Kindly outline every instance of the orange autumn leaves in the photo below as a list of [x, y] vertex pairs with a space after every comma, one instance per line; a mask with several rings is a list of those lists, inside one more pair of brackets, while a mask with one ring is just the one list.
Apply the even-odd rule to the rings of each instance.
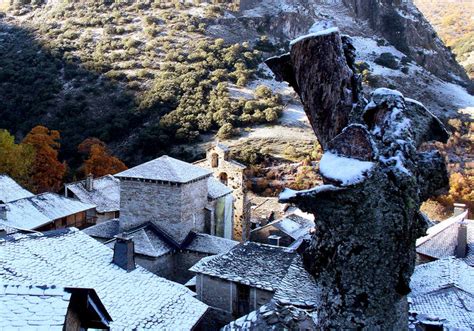
[[57, 191], [61, 188], [62, 181], [66, 172], [66, 164], [59, 161], [58, 157], [60, 135], [59, 131], [49, 129], [43, 126], [35, 126], [23, 140], [23, 144], [32, 146], [35, 153], [35, 157], [32, 167], [32, 174], [31, 178], [34, 185], [35, 192], [40, 193], [50, 191]]
[[[60, 139], [60, 135], [59, 131], [49, 129], [43, 126], [35, 126], [27, 135], [20, 144], [15, 144], [14, 137], [5, 130], [0, 130], [0, 173], [6, 173], [25, 186], [36, 193], [40, 193], [50, 191], [56, 192], [61, 188], [67, 169], [66, 162], [59, 161]], [[92, 174], [96, 177], [102, 176], [108, 174], [114, 174], [127, 169], [124, 163], [110, 154], [105, 143], [96, 138], [88, 138], [79, 145], [78, 150], [83, 156], [83, 165], [78, 169], [79, 175]]]
[[79, 145], [78, 150], [81, 154], [88, 155], [88, 157], [83, 164], [82, 169], [85, 174], [92, 174], [95, 178], [109, 174], [115, 174], [127, 169], [126, 165], [120, 160], [110, 154], [106, 147], [105, 143], [96, 138], [88, 138]]

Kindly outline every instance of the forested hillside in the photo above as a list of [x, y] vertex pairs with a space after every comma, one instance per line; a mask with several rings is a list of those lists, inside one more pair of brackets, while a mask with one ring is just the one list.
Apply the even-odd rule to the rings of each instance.
[[[205, 23], [184, 11], [162, 8], [155, 5], [127, 4], [106, 5], [96, 1], [76, 3], [60, 4], [45, 8], [25, 7], [11, 12], [15, 17], [4, 17], [0, 26], [2, 41], [0, 52], [1, 79], [0, 92], [2, 105], [0, 127], [9, 128], [16, 136], [24, 136], [34, 125], [41, 124], [59, 130], [64, 138], [62, 152], [65, 158], [74, 157], [78, 143], [88, 137], [96, 137], [108, 143], [125, 159], [133, 163], [152, 155], [165, 152], [170, 144], [193, 141], [202, 133], [215, 132], [224, 137], [232, 135], [233, 128], [254, 123], [274, 122], [282, 110], [278, 96], [263, 87], [257, 91], [257, 100], [230, 99], [227, 87], [231, 83], [242, 87], [257, 75], [256, 67], [262, 60], [262, 51], [248, 43], [226, 43], [221, 39], [208, 38], [205, 34]], [[207, 15], [213, 16], [221, 10], [217, 7], [209, 7]]]
[[452, 51], [456, 54], [458, 60], [465, 68], [472, 80], [474, 77], [474, 1], [470, 0], [415, 0], [415, 3], [423, 13], [430, 21], [437, 31], [447, 46], [451, 47]]

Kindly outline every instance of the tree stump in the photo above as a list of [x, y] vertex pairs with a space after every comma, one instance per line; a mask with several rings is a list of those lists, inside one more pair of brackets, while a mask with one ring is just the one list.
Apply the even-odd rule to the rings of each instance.
[[373, 91], [368, 102], [361, 94], [360, 81], [353, 68], [355, 53], [349, 37], [341, 37], [336, 28], [320, 33], [306, 36], [292, 42], [290, 54], [269, 59], [267, 63], [278, 79], [287, 81], [299, 95], [313, 129], [324, 151], [319, 167], [325, 185], [304, 191], [285, 190], [280, 196], [281, 201], [294, 203], [304, 211], [314, 213], [316, 230], [304, 255], [305, 267], [315, 276], [322, 288], [317, 322], [320, 329], [338, 329], [404, 330], [408, 324], [407, 295], [410, 291], [409, 282], [415, 266], [415, 240], [426, 231], [426, 222], [419, 210], [422, 201], [447, 188], [448, 178], [444, 160], [437, 151], [417, 151], [421, 144], [432, 140], [447, 141], [448, 134], [441, 122], [419, 103], [405, 98], [401, 93], [386, 88]]

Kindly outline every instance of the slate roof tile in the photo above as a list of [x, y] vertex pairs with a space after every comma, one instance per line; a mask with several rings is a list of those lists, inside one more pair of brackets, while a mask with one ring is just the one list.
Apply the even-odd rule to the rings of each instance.
[[465, 260], [470, 266], [474, 266], [474, 220], [469, 220], [465, 219], [467, 215], [467, 211], [462, 214], [448, 219], [437, 224], [428, 229], [427, 235], [418, 239], [416, 243], [416, 249], [417, 253], [438, 259], [451, 256], [454, 256], [457, 243], [459, 222], [464, 219], [467, 227], [467, 243], [468, 247], [467, 252], [467, 256]]
[[7, 242], [0, 242], [0, 282], [28, 282], [34, 284], [53, 284], [64, 287], [73, 287], [94, 288], [113, 320], [111, 328], [116, 330], [141, 328], [147, 322], [152, 322], [164, 329], [177, 330], [184, 330], [192, 328], [205, 313], [207, 306], [192, 297], [193, 293], [183, 286], [159, 277], [139, 266], [129, 273], [112, 263], [113, 251], [109, 248], [83, 233], [74, 229], [66, 229], [52, 234], [40, 236], [34, 236]]
[[470, 330], [474, 328], [474, 268], [466, 264], [463, 260], [451, 257], [440, 259], [436, 261], [417, 266], [411, 280], [410, 286], [412, 290], [409, 296], [411, 300], [411, 310], [416, 312], [421, 315], [432, 318], [434, 316], [444, 320], [444, 326], [450, 329]]
[[7, 203], [16, 200], [33, 196], [34, 194], [28, 191], [22, 187], [17, 183], [9, 176], [4, 174], [0, 174], [0, 201], [3, 201], [3, 203]]
[[164, 156], [142, 164], [114, 175], [119, 178], [129, 178], [144, 179], [178, 183], [187, 183], [200, 178], [204, 178], [210, 176], [212, 172], [203, 168], [173, 158], [168, 156]]
[[89, 192], [85, 186], [85, 180], [74, 183], [66, 184], [66, 188], [72, 192], [81, 202], [96, 205], [96, 210], [101, 213], [117, 211], [120, 210], [120, 180], [111, 175], [107, 175], [93, 180], [93, 189]]
[[236, 246], [227, 253], [214, 256], [208, 259], [203, 259], [192, 267], [191, 271], [208, 275], [248, 285], [270, 291], [275, 291], [276, 287], [285, 276], [291, 263], [297, 253], [278, 247], [251, 242], [247, 242]]

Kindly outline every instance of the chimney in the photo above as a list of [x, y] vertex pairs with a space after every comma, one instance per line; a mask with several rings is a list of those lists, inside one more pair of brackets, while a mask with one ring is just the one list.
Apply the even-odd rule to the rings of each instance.
[[0, 220], [2, 220], [6, 221], [7, 219], [7, 212], [8, 210], [6, 205], [2, 203], [0, 203]]
[[466, 223], [463, 219], [462, 221], [458, 223], [457, 245], [455, 252], [455, 256], [458, 258], [465, 258], [467, 255], [467, 225]]
[[136, 268], [134, 256], [134, 243], [131, 238], [124, 235], [115, 235], [116, 241], [114, 247], [113, 263], [120, 267], [128, 272], [132, 271]]
[[88, 174], [86, 178], [85, 185], [85, 187], [87, 191], [92, 191], [94, 189], [93, 184], [93, 180], [94, 182], [93, 176], [92, 174]]
[[467, 208], [466, 204], [458, 203], [454, 203], [454, 215], [452, 216], [457, 216], [465, 212]]
[[280, 246], [280, 243], [281, 237], [277, 235], [270, 235], [268, 238], [268, 243], [269, 245]]

